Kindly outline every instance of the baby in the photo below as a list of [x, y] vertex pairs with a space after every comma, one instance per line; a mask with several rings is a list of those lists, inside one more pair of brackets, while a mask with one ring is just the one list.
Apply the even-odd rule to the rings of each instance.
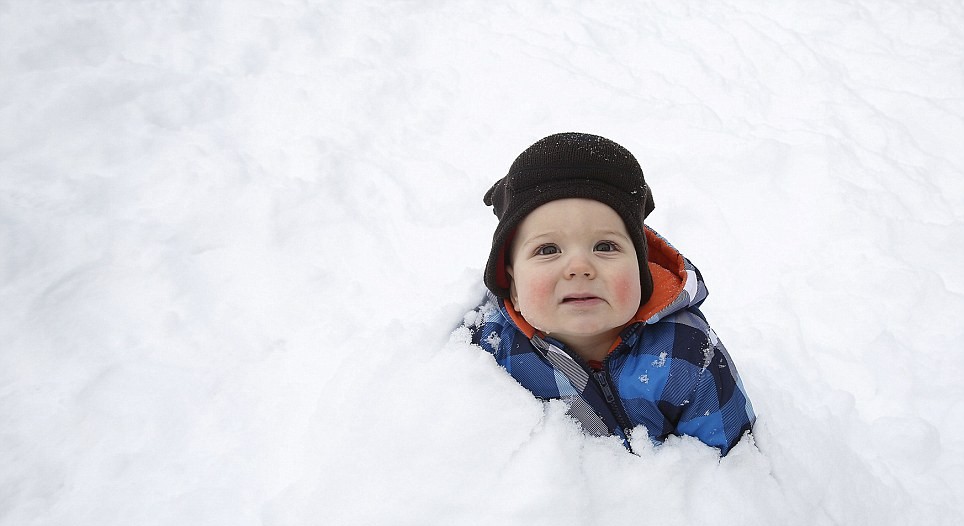
[[483, 279], [490, 293], [469, 325], [473, 342], [492, 354], [511, 376], [540, 399], [565, 399], [570, 405], [569, 413], [592, 435], [616, 434], [629, 447], [629, 434], [641, 425], [656, 443], [671, 435], [691, 435], [726, 454], [752, 426], [755, 416], [733, 362], [698, 308], [708, 295], [700, 272], [663, 238], [643, 223], [655, 205], [638, 162], [628, 150], [604, 137], [581, 133], [562, 133], [543, 138], [521, 153], [504, 176], [483, 197], [499, 219]]

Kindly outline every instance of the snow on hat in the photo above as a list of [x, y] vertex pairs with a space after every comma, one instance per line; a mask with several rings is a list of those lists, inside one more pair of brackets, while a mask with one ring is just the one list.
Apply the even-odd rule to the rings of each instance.
[[505, 270], [509, 242], [520, 222], [531, 212], [540, 206], [554, 200], [569, 198], [587, 198], [601, 202], [611, 207], [622, 219], [634, 245], [639, 263], [641, 287], [641, 304], [646, 303], [652, 294], [653, 284], [647, 261], [647, 246], [643, 225], [644, 220], [654, 208], [653, 197], [637, 161], [627, 149], [606, 138], [590, 134], [569, 132], [551, 135], [536, 142], [520, 154], [512, 164], [507, 175], [494, 184], [484, 196], [484, 204], [491, 206], [499, 221], [493, 236], [493, 241], [484, 276], [485, 285], [496, 295], [503, 298], [509, 298], [509, 279]]

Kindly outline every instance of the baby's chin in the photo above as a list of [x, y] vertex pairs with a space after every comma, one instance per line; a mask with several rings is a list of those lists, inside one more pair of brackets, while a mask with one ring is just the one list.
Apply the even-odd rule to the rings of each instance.
[[539, 331], [548, 336], [553, 336], [561, 341], [572, 340], [584, 340], [605, 337], [614, 339], [617, 334], [621, 331], [625, 324], [615, 326], [607, 324], [605, 325], [595, 325], [568, 327], [564, 329], [558, 329], [554, 331], [551, 329], [543, 329], [536, 327]]

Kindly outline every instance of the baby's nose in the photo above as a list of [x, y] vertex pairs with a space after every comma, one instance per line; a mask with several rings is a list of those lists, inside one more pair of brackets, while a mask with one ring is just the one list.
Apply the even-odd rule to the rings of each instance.
[[587, 258], [580, 256], [576, 256], [571, 259], [567, 268], [568, 277], [573, 278], [579, 275], [590, 278], [594, 275], [594, 268]]

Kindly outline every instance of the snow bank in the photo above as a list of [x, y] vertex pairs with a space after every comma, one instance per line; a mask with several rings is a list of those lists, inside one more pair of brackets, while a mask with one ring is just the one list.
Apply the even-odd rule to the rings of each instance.
[[[581, 524], [625, 521], [670, 524], [958, 524], [964, 517], [964, 391], [959, 343], [964, 335], [964, 178], [964, 100], [963, 9], [955, 3], [803, 2], [709, 6], [698, 3], [541, 2], [518, 5], [483, 2], [123, 2], [7, 2], [0, 6], [0, 428], [0, 524]], [[559, 404], [540, 404], [452, 328], [483, 294], [479, 279], [495, 219], [480, 198], [524, 147], [546, 134], [570, 130], [600, 133], [628, 147], [640, 160], [657, 197], [652, 224], [700, 267], [712, 291], [704, 310], [737, 362], [760, 418], [754, 436], [725, 457], [689, 438], [656, 446], [637, 442], [634, 457], [612, 439], [584, 437]]]

